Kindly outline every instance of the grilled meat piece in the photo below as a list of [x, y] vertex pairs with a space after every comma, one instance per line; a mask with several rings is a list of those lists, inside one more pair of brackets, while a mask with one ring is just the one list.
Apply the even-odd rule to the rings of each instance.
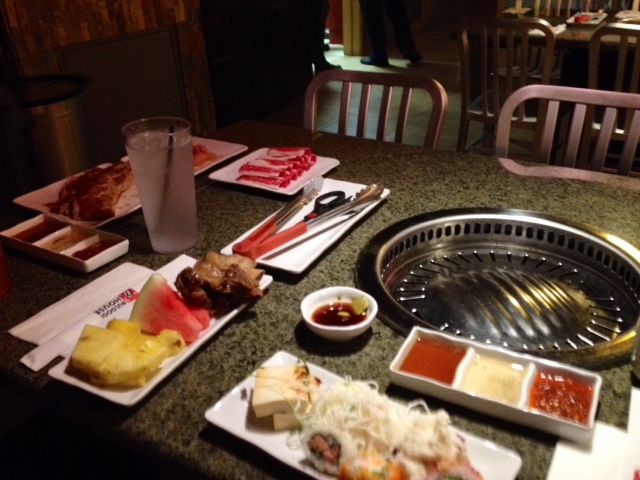
[[191, 305], [206, 308], [214, 317], [220, 317], [242, 304], [259, 299], [264, 295], [259, 286], [259, 281], [265, 271], [256, 268], [256, 263], [249, 258], [239, 255], [223, 255], [216, 252], [209, 252], [192, 267], [185, 268], [178, 274], [175, 285], [186, 302]]
[[129, 162], [121, 162], [109, 166], [105, 168], [95, 167], [80, 174], [68, 180], [58, 194], [58, 200], [47, 205], [51, 212], [69, 217], [74, 220], [87, 221], [102, 221], [115, 216], [117, 203], [122, 193], [134, 183], [134, 178]]

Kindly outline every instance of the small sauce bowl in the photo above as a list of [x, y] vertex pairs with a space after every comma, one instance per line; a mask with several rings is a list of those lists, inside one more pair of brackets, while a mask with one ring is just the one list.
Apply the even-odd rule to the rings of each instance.
[[[376, 300], [367, 293], [352, 287], [339, 286], [335, 286], [316, 291], [306, 296], [301, 303], [301, 312], [308, 328], [316, 334], [331, 341], [340, 342], [344, 342], [352, 339], [364, 333], [373, 323], [377, 314], [378, 308]], [[314, 318], [314, 313], [323, 307], [333, 304], [344, 303], [349, 304], [363, 296], [368, 303], [368, 307], [362, 319], [356, 323], [347, 325], [329, 325], [318, 323]], [[353, 323], [347, 321], [344, 323]]]

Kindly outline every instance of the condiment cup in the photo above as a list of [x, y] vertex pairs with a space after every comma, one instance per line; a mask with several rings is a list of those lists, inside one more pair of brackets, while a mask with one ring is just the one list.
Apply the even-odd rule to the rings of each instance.
[[[301, 303], [301, 312], [308, 328], [316, 334], [331, 341], [340, 342], [344, 342], [352, 339], [360, 335], [370, 328], [375, 319], [378, 309], [376, 300], [370, 295], [356, 288], [343, 286], [333, 286], [316, 291], [306, 296]], [[319, 308], [326, 305], [337, 302], [342, 302], [349, 303], [358, 298], [365, 296], [368, 303], [368, 308], [366, 318], [357, 324], [345, 326], [333, 326], [316, 323], [312, 318], [315, 311]]]

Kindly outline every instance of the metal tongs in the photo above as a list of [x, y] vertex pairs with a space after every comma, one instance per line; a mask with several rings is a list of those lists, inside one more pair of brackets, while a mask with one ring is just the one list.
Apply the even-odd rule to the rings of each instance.
[[[378, 182], [364, 188], [353, 196], [352, 199], [322, 214], [310, 219], [302, 221], [283, 231], [277, 231], [277, 227], [264, 228], [266, 224], [270, 224], [273, 217], [248, 237], [233, 246], [233, 251], [255, 260], [273, 250], [306, 233], [313, 228], [331, 219], [350, 213], [350, 214], [358, 212], [370, 204], [379, 200], [384, 190], [384, 186]], [[279, 221], [280, 226], [285, 222]], [[260, 234], [256, 235], [259, 230]]]

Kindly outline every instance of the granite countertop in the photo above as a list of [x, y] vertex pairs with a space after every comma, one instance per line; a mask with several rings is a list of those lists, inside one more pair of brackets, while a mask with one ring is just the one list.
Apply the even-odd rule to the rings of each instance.
[[[235, 318], [141, 402], [127, 409], [48, 378], [47, 368], [35, 373], [18, 363], [32, 346], [7, 334], [8, 329], [122, 263], [131, 262], [157, 269], [175, 257], [152, 253], [140, 211], [102, 227], [130, 239], [130, 253], [89, 274], [72, 271], [5, 247], [12, 288], [10, 295], [0, 301], [0, 373], [3, 384], [61, 416], [148, 459], [161, 463], [185, 476], [233, 479], [297, 478], [298, 474], [259, 450], [208, 424], [203, 413], [277, 350], [284, 350], [340, 375], [376, 381], [384, 392], [408, 400], [419, 396], [389, 383], [388, 367], [404, 338], [379, 320], [367, 334], [347, 344], [333, 344], [317, 338], [303, 325], [299, 310], [300, 300], [309, 292], [330, 285], [354, 285], [355, 258], [371, 237], [383, 228], [416, 214], [453, 208], [490, 207], [531, 210], [559, 215], [571, 220], [591, 224], [636, 245], [640, 245], [636, 206], [640, 204], [640, 192], [582, 181], [518, 176], [505, 170], [496, 159], [336, 136], [258, 122], [244, 122], [221, 130], [215, 138], [249, 146], [250, 150], [266, 146], [309, 146], [318, 155], [340, 159], [340, 165], [326, 176], [365, 184], [381, 181], [392, 191], [389, 199], [322, 255], [301, 275], [269, 269], [274, 281], [265, 297]], [[197, 178], [200, 240], [185, 253], [197, 259], [210, 250], [219, 250], [288, 201], [278, 194], [209, 181], [206, 173]], [[519, 480], [544, 479], [558, 438], [428, 397], [429, 406], [449, 410], [455, 426], [519, 452], [523, 461]], [[604, 379], [597, 419], [626, 429], [631, 381], [631, 366], [626, 362], [598, 369]], [[5, 229], [34, 214], [22, 212], [0, 219], [0, 229]]]

